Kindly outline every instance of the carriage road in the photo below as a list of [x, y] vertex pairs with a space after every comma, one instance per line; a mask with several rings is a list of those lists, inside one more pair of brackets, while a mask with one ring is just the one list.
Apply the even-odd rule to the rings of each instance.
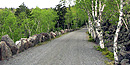
[[13, 56], [14, 57], [8, 60], [2, 61], [0, 61], [0, 65], [105, 65], [104, 61], [107, 60], [100, 52], [95, 50], [93, 47], [97, 45], [95, 44], [87, 41], [88, 37], [89, 36], [85, 33], [87, 29], [85, 28], [82, 29], [77, 31], [71, 32], [67, 34], [53, 40], [48, 42], [48, 44], [43, 45], [36, 47], [28, 48], [30, 49], [26, 50], [25, 51]]

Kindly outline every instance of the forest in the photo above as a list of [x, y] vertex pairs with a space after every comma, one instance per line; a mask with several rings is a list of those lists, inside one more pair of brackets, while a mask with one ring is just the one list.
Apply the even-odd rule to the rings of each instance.
[[89, 31], [86, 30], [90, 36], [90, 40], [92, 40], [96, 43], [99, 44], [100, 49], [107, 49], [114, 54], [111, 56], [114, 58], [115, 62], [115, 64], [119, 64], [122, 60], [129, 60], [129, 64], [130, 62], [130, 53], [127, 52], [130, 52], [130, 30], [129, 32], [130, 26], [130, 1], [128, 0], [75, 0], [75, 5], [71, 6], [65, 6], [65, 0], [61, 0], [59, 4], [57, 4], [55, 8], [49, 8], [41, 9], [38, 7], [31, 9], [30, 9], [23, 3], [19, 6], [20, 7], [15, 9], [13, 8], [8, 8], [0, 9], [0, 40], [2, 36], [7, 34], [15, 41], [19, 40], [21, 38], [27, 38], [30, 36], [44, 32], [48, 33], [51, 31], [59, 31], [63, 29], [76, 29], [81, 27], [85, 24], [88, 30]]
[[[33, 9], [28, 9], [24, 3], [23, 3], [19, 6], [20, 7], [16, 9], [12, 8], [8, 8], [0, 9], [0, 33], [1, 31], [0, 36], [1, 34], [0, 39], [3, 35], [7, 34], [15, 41], [19, 40], [21, 38], [28, 38], [28, 37], [33, 35], [35, 34], [39, 34], [43, 32], [58, 31], [62, 29], [75, 29], [80, 27], [85, 24], [85, 20], [86, 18], [82, 16], [84, 14], [79, 10], [81, 9], [76, 9], [76, 7], [67, 7], [62, 3], [59, 4], [54, 8], [41, 9], [38, 7], [37, 7]], [[79, 12], [80, 12], [83, 14], [78, 13]]]

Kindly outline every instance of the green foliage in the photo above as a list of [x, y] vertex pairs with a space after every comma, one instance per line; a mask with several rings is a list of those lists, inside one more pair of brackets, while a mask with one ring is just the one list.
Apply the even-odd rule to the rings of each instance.
[[[48, 32], [55, 29], [55, 24], [56, 24], [55, 20], [57, 16], [57, 13], [52, 9], [41, 9], [37, 7], [36, 8], [31, 10], [33, 11], [29, 14], [33, 14], [28, 17], [27, 13], [23, 11], [21, 12], [18, 13], [20, 14], [16, 14], [19, 16], [15, 16], [14, 13], [12, 13], [11, 9], [7, 9], [7, 8], [0, 11], [0, 33], [1, 31], [0, 35], [1, 35], [0, 37], [7, 34], [15, 41], [19, 40], [21, 38], [27, 38], [32, 35], [41, 33], [42, 32]], [[20, 9], [22, 9], [21, 7]]]
[[69, 8], [68, 7], [67, 12], [65, 16], [65, 24], [67, 27], [66, 28], [70, 29], [70, 28], [72, 25], [72, 17], [73, 19], [71, 8], [70, 10], [70, 5]]
[[114, 65], [114, 62], [116, 61], [110, 61], [112, 62], [105, 61], [105, 64], [108, 65]]
[[95, 42], [94, 38], [93, 38], [89, 32], [85, 32], [89, 35], [89, 37], [88, 41], [91, 42]]
[[106, 57], [111, 60], [114, 60], [114, 53], [110, 52], [106, 47], [103, 49], [100, 48], [100, 46], [94, 46], [94, 47], [97, 51], [101, 51], [103, 55], [107, 55], [104, 57]]
[[12, 39], [14, 35], [13, 34], [16, 29], [14, 26], [15, 26], [17, 22], [16, 23], [16, 19], [15, 15], [10, 11], [12, 10], [8, 10], [7, 8], [1, 11], [0, 12], [0, 33], [1, 31], [0, 36], [1, 34], [0, 39], [1, 37], [2, 36], [7, 34], [11, 36]]
[[41, 9], [38, 7], [37, 7], [33, 9], [28, 9], [24, 3], [23, 3], [16, 9], [10, 8], [0, 9], [0, 33], [1, 31], [0, 36], [1, 34], [0, 38], [4, 35], [8, 34], [14, 41], [14, 42], [20, 39], [21, 38], [28, 38], [28, 37], [33, 35], [42, 33], [43, 32], [58, 31], [65, 28], [69, 28], [74, 29], [79, 28], [85, 23], [87, 19], [86, 19], [87, 17], [85, 11], [82, 11], [82, 9], [78, 8], [74, 6], [74, 7], [71, 6], [67, 7], [65, 6], [65, 2], [64, 0], [60, 2], [61, 3], [57, 5], [55, 9], [50, 8], [46, 9]]
[[26, 16], [29, 17], [31, 12], [25, 5], [24, 2], [19, 6], [20, 7], [16, 9], [15, 15], [18, 16], [20, 16], [18, 15], [22, 12], [25, 12]]
[[86, 33], [87, 34], [89, 34], [88, 30]]
[[95, 41], [92, 37], [87, 40], [90, 42], [95, 42]]
[[62, 2], [56, 6], [54, 10], [57, 12], [58, 18], [57, 16], [57, 21], [56, 28], [62, 27], [60, 28], [65, 29], [65, 15], [67, 12], [67, 7], [65, 5], [65, 1], [61, 1], [63, 0], [59, 1]]
[[108, 44], [109, 42], [110, 41], [105, 41], [104, 44]]

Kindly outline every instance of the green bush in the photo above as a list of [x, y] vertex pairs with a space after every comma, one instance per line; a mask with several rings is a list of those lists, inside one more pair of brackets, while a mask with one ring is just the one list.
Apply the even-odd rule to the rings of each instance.
[[93, 38], [89, 38], [88, 41], [91, 42], [95, 42]]

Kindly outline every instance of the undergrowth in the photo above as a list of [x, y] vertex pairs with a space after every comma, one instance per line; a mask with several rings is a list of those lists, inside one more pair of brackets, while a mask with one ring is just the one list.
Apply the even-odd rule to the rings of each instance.
[[111, 59], [111, 62], [105, 61], [106, 65], [114, 65], [114, 53], [110, 52], [107, 48], [106, 46], [104, 49], [99, 48], [101, 47], [99, 46], [94, 46], [94, 48], [98, 51], [102, 52], [102, 55], [106, 55], [104, 56], [109, 59], [110, 61]]
[[86, 32], [89, 36], [89, 37], [88, 41], [91, 42], [95, 42], [94, 38], [93, 38], [89, 32], [88, 31]]
[[101, 47], [99, 46], [94, 46], [94, 47], [97, 51], [101, 51], [103, 55], [106, 55], [104, 56], [113, 61], [114, 59], [114, 53], [110, 52], [107, 48], [106, 46], [104, 49], [99, 48]]

